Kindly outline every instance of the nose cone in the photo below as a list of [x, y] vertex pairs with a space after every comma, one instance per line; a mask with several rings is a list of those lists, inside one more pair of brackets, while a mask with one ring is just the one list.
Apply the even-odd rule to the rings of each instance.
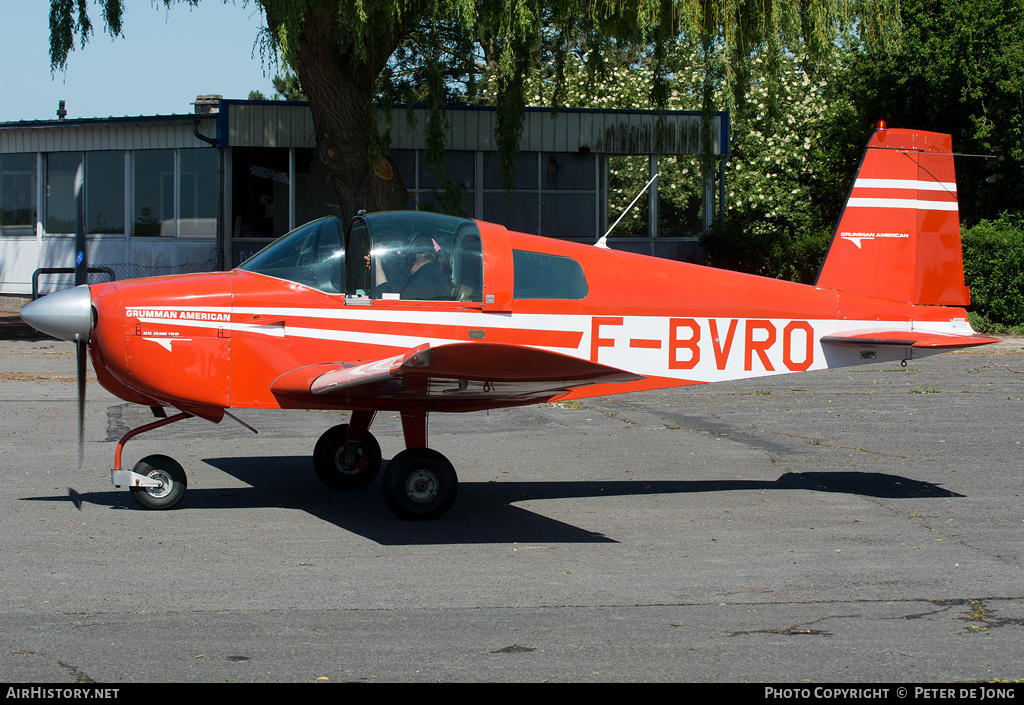
[[23, 308], [21, 312], [22, 319], [34, 328], [49, 335], [71, 341], [83, 340], [87, 342], [93, 327], [93, 317], [90, 290], [86, 284], [76, 287], [56, 292], [35, 300]]

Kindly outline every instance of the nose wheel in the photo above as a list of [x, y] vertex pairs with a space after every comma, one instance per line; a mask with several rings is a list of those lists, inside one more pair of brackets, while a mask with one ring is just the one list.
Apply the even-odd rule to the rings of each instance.
[[134, 500], [143, 508], [153, 510], [168, 510], [177, 505], [184, 496], [187, 486], [186, 474], [181, 465], [171, 458], [163, 455], [151, 455], [139, 461], [133, 468], [133, 472], [155, 482], [155, 486], [130, 486], [129, 490]]

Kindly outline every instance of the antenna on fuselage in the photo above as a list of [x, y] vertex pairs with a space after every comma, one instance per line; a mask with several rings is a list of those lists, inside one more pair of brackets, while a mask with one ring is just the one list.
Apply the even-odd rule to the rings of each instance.
[[608, 230], [595, 244], [594, 246], [607, 249], [608, 247], [606, 240], [611, 231], [612, 231], [631, 209], [659, 175], [656, 173], [641, 190]]

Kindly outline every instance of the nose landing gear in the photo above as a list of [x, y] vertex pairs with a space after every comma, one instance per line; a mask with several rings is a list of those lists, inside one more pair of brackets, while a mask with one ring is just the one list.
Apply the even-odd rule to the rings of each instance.
[[140, 434], [187, 418], [191, 418], [191, 414], [182, 412], [173, 416], [161, 419], [128, 432], [119, 440], [115, 453], [115, 466], [111, 471], [111, 481], [116, 487], [127, 486], [136, 502], [145, 509], [166, 510], [175, 507], [183, 497], [188, 484], [186, 474], [180, 464], [165, 455], [151, 455], [138, 462], [130, 472], [121, 468], [122, 450], [127, 441]]

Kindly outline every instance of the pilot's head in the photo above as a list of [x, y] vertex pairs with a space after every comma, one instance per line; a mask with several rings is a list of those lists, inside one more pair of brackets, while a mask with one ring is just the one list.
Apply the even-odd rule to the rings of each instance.
[[403, 261], [403, 265], [408, 271], [413, 272], [425, 263], [436, 261], [436, 253], [434, 241], [430, 236], [423, 234], [418, 234], [413, 237], [408, 246], [403, 248], [402, 253]]

